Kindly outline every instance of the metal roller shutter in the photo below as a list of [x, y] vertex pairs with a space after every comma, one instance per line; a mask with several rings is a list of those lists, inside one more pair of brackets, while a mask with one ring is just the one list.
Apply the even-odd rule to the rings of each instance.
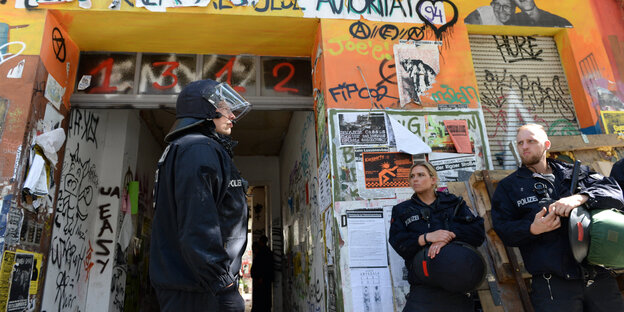
[[491, 152], [495, 169], [512, 169], [516, 167], [514, 158], [509, 146], [509, 142], [514, 142], [517, 128], [526, 123], [536, 123], [544, 126], [549, 135], [580, 135], [579, 128], [574, 107], [555, 43], [552, 37], [535, 37], [488, 35], [470, 35], [469, 37], [481, 104], [484, 114]]

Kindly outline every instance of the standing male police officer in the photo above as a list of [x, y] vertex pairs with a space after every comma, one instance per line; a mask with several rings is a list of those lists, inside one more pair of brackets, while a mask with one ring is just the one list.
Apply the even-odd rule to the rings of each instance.
[[207, 79], [190, 83], [179, 94], [176, 105], [176, 122], [165, 140], [169, 144], [159, 160], [155, 189], [155, 215], [153, 219], [150, 258], [150, 276], [162, 311], [244, 311], [244, 302], [238, 291], [238, 273], [241, 267], [241, 258], [246, 248], [248, 215], [245, 195], [246, 183], [241, 177], [232, 160], [234, 142], [229, 138], [234, 120], [241, 118], [250, 108], [250, 104], [246, 101], [228, 85]]
[[[506, 245], [519, 247], [527, 270], [532, 274], [532, 285], [531, 301], [536, 311], [579, 311], [624, 311], [624, 303], [615, 278], [606, 270], [599, 267], [579, 265], [573, 257], [568, 238], [568, 222], [561, 219], [569, 216], [571, 209], [584, 204], [590, 209], [609, 207], [623, 209], [624, 203], [620, 188], [613, 180], [591, 171], [585, 166], [581, 166], [578, 185], [580, 190], [577, 194], [570, 194], [573, 166], [553, 159], [546, 159], [546, 153], [551, 144], [542, 126], [530, 123], [519, 128], [517, 135], [517, 145], [523, 165], [516, 171], [500, 181], [492, 199], [492, 218], [494, 229]], [[551, 204], [543, 204], [544, 197], [552, 199]]]

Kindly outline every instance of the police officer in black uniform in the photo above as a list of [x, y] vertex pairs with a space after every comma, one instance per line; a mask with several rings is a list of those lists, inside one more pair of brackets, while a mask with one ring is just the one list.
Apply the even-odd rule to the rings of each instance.
[[243, 312], [245, 308], [243, 299], [238, 291], [238, 276], [241, 266], [241, 259], [246, 247], [248, 214], [246, 199], [246, 184], [232, 161], [234, 143], [229, 137], [235, 120], [240, 119], [250, 108], [250, 104], [228, 85], [207, 79], [190, 83], [179, 94], [176, 105], [176, 122], [165, 140], [168, 144], [158, 163], [154, 201], [155, 207], [150, 250], [150, 277], [158, 298], [161, 311], [180, 311]]
[[613, 165], [610, 175], [610, 177], [616, 180], [620, 186], [620, 188], [624, 189], [624, 158], [622, 158]]
[[531, 301], [536, 311], [554, 312], [559, 311], [624, 311], [624, 304], [615, 279], [607, 270], [595, 266], [579, 265], [574, 258], [570, 247], [568, 235], [568, 222], [562, 218], [569, 217], [571, 209], [584, 204], [590, 209], [609, 207], [621, 209], [624, 205], [621, 190], [613, 180], [591, 171], [585, 166], [581, 166], [578, 185], [580, 192], [574, 195], [570, 193], [573, 169], [573, 165], [546, 158], [546, 153], [551, 144], [543, 127], [536, 124], [528, 124], [519, 128], [516, 139], [518, 151], [522, 160], [522, 167], [499, 182], [492, 200], [492, 211], [493, 227], [506, 245], [519, 247], [527, 270], [532, 274]]
[[410, 291], [404, 312], [421, 311], [451, 311], [455, 312], [466, 311], [474, 312], [473, 301], [466, 293], [452, 292], [439, 287], [430, 285], [416, 279], [412, 262], [416, 254], [424, 248], [429, 248], [426, 250], [428, 258], [435, 258], [445, 246], [456, 241], [464, 242], [476, 247], [483, 243], [485, 236], [482, 217], [473, 215], [465, 202], [461, 198], [447, 192], [437, 192], [437, 173], [431, 164], [427, 162], [417, 162], [411, 167], [409, 181], [415, 192], [411, 198], [393, 207], [391, 225], [389, 232], [389, 242], [394, 249], [404, 260], [409, 272]]

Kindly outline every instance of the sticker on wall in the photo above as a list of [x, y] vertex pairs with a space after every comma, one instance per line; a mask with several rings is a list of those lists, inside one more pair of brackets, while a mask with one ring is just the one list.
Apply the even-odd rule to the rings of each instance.
[[318, 169], [318, 173], [319, 185], [318, 184], [319, 192], [319, 210], [323, 211], [325, 209], [331, 205], [331, 193], [330, 166], [329, 155], [325, 154], [320, 164]]
[[439, 42], [431, 42], [419, 41], [421, 42], [395, 44], [394, 49], [395, 65], [397, 72], [399, 94], [401, 108], [409, 103], [422, 104], [421, 97], [425, 95], [427, 90], [431, 89], [440, 70], [439, 61], [439, 53], [438, 48]]
[[447, 182], [453, 182], [462, 181], [461, 177], [465, 176], [469, 178], [470, 174], [462, 174], [462, 170], [467, 173], [477, 171], [477, 163], [475, 155], [460, 154], [452, 153], [430, 153], [429, 161], [436, 170], [438, 175], [439, 183], [439, 187], [444, 187]]
[[18, 79], [19, 79], [22, 77], [23, 71], [25, 64], [25, 59], [23, 59], [14, 67], [10, 69], [7, 75], [7, 78]]
[[385, 114], [381, 113], [355, 112], [350, 113], [339, 113], [338, 116], [340, 142], [340, 146], [368, 145], [388, 145], [388, 135], [386, 125]]
[[121, 1], [119, 0], [112, 0], [111, 3], [108, 8], [112, 10], [120, 10], [121, 5]]
[[90, 9], [92, 7], [92, 3], [91, 0], [78, 0], [79, 6], [84, 9]]
[[473, 149], [471, 145], [467, 122], [466, 120], [444, 120], [443, 122], [446, 129], [449, 134], [454, 145], [458, 153], [464, 153], [471, 154], [473, 153]]
[[51, 74], [48, 74], [48, 79], [46, 85], [44, 96], [54, 105], [56, 109], [60, 109], [60, 104], [62, 103], [63, 97], [65, 93], [65, 88], [60, 85], [54, 78]]
[[624, 135], [624, 111], [601, 111], [601, 115], [606, 134], [615, 134]]
[[365, 188], [386, 188], [409, 187], [409, 170], [412, 164], [412, 155], [403, 153], [392, 152], [390, 153], [363, 153], [362, 155], [364, 167], [365, 179]]
[[83, 75], [80, 80], [78, 85], [77, 90], [81, 91], [87, 89], [91, 84], [91, 80], [92, 76], [90, 75]]

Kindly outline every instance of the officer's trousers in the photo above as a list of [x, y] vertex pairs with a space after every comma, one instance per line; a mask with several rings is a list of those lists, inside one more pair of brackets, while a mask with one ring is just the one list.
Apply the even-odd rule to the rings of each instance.
[[474, 302], [469, 295], [462, 293], [452, 293], [440, 288], [422, 285], [411, 285], [406, 305], [402, 312], [474, 312]]
[[210, 293], [190, 292], [171, 290], [155, 289], [160, 307], [160, 311], [165, 312], [180, 312], [184, 311], [203, 312], [212, 312], [219, 311], [218, 302], [216, 297]]
[[597, 312], [602, 311], [607, 312], [624, 311], [624, 301], [618, 287], [617, 282], [614, 277], [607, 272], [602, 272], [595, 277], [593, 283], [589, 286], [581, 279], [569, 280], [549, 274], [533, 276], [532, 281], [531, 301], [536, 312]]

